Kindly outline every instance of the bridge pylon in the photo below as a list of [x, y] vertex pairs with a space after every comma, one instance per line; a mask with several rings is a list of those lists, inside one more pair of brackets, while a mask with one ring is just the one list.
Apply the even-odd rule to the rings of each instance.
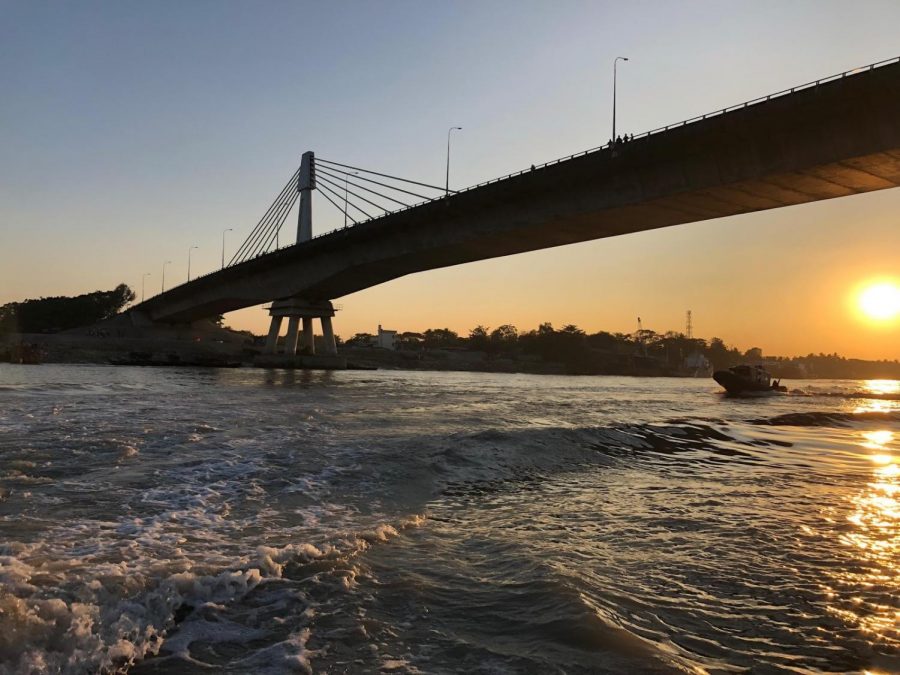
[[[299, 355], [314, 356], [316, 352], [314, 334], [314, 319], [318, 319], [321, 323], [324, 345], [324, 356], [337, 356], [336, 343], [332, 323], [335, 310], [331, 302], [326, 300], [315, 301], [297, 297], [275, 300], [270, 307], [269, 312], [271, 320], [264, 353], [269, 356], [279, 356], [278, 341], [284, 319], [288, 320], [287, 332], [281, 357], [295, 357]], [[302, 156], [297, 182], [299, 197], [297, 244], [312, 240], [312, 192], [316, 187], [314, 151], [307, 151]]]
[[297, 236], [296, 243], [312, 240], [312, 190], [316, 189], [315, 172], [315, 157], [313, 151], [307, 151], [302, 155], [300, 169], [298, 177], [299, 207]]
[[324, 354], [331, 356], [337, 355], [336, 343], [331, 319], [336, 313], [331, 301], [311, 301], [300, 298], [290, 298], [274, 301], [269, 310], [271, 321], [264, 353], [271, 355], [277, 354], [279, 336], [284, 318], [288, 318], [288, 328], [283, 351], [284, 356], [295, 356], [299, 354], [315, 355], [313, 319], [320, 319], [324, 341]]

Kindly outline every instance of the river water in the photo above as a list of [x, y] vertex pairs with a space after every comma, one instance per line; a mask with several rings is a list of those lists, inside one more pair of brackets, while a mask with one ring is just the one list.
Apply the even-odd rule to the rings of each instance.
[[440, 372], [324, 372], [0, 365], [0, 673], [189, 673], [378, 672], [439, 673], [900, 672], [900, 382], [810, 381], [789, 383], [790, 394], [762, 399], [725, 399], [711, 380], [539, 376]]

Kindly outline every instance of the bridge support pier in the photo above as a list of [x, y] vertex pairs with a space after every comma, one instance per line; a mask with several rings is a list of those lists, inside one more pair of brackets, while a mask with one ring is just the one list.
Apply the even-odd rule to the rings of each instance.
[[283, 316], [277, 316], [273, 315], [271, 318], [270, 327], [268, 334], [264, 352], [267, 354], [275, 354], [277, 350], [277, 342], [283, 320]]
[[303, 332], [302, 349], [303, 353], [312, 355], [315, 354], [315, 344], [314, 335], [313, 318], [305, 316], [302, 318], [303, 324]]
[[332, 325], [332, 316], [322, 316], [321, 321], [326, 353], [333, 355], [337, 354], [335, 338]]
[[298, 337], [299, 325], [300, 317], [294, 316], [288, 316], [288, 328], [284, 348], [284, 353], [291, 355], [296, 354]]
[[[315, 355], [314, 325], [312, 320], [317, 319], [321, 321], [324, 344], [323, 353], [328, 356], [336, 356], [337, 352], [332, 322], [335, 311], [331, 301], [309, 301], [298, 298], [273, 301], [270, 308], [271, 322], [265, 350], [266, 354], [277, 354], [277, 341], [283, 319], [288, 317], [288, 328], [284, 348], [284, 356], [292, 357], [298, 355], [298, 343], [301, 354]], [[300, 329], [302, 319], [302, 333]]]

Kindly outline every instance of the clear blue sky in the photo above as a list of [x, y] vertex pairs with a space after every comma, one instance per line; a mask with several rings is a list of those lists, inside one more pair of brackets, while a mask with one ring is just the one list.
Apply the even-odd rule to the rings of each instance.
[[[235, 227], [231, 247], [250, 229], [308, 148], [321, 156], [441, 184], [447, 127], [465, 127], [454, 139], [453, 184], [463, 186], [602, 143], [610, 134], [612, 59], [619, 54], [632, 59], [620, 67], [618, 120], [621, 131], [639, 132], [900, 53], [900, 2], [646, 2], [332, 2], [0, 2], [0, 3], [0, 302], [109, 288], [123, 281], [140, 291], [141, 273], [150, 272], [147, 289], [158, 289], [162, 262], [170, 259], [167, 285], [185, 279], [188, 246], [198, 245], [191, 267], [201, 273], [218, 266], [223, 228]], [[657, 331], [682, 327], [684, 309], [693, 308], [699, 334], [782, 352], [849, 350], [868, 356], [900, 357], [896, 329], [873, 333], [863, 349], [827, 326], [804, 342], [753, 330], [760, 322], [771, 325], [766, 304], [747, 297], [745, 317], [727, 316], [736, 294], [751, 294], [752, 278], [712, 293], [722, 271], [713, 261], [738, 245], [751, 247], [792, 227], [806, 262], [793, 283], [806, 289], [810, 273], [837, 251], [853, 249], [880, 275], [900, 272], [900, 247], [900, 195], [886, 193], [585, 244], [419, 275], [345, 298], [336, 329], [346, 336], [382, 323], [403, 330], [445, 325], [458, 329], [511, 322], [530, 329], [538, 320], [573, 321], [589, 329], [630, 330], [638, 313]], [[332, 229], [340, 216], [322, 200], [315, 205], [314, 230]], [[232, 323], [261, 330], [266, 318], [259, 309], [230, 316]], [[623, 290], [613, 298], [601, 291], [613, 278]], [[781, 335], [797, 335], [797, 318]]]

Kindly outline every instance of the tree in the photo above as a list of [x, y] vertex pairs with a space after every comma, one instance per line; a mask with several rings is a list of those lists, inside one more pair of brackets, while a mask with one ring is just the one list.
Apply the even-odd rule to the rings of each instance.
[[365, 333], [356, 333], [354, 336], [347, 340], [346, 345], [349, 347], [366, 347], [373, 346], [375, 341], [375, 337], [373, 334]]
[[441, 329], [429, 329], [424, 332], [424, 347], [427, 349], [443, 349], [458, 347], [459, 338], [457, 333], [446, 327]]
[[753, 347], [744, 352], [744, 358], [752, 362], [757, 362], [761, 361], [763, 357], [763, 353], [761, 348], [757, 347]]
[[98, 291], [73, 297], [60, 296], [47, 298], [29, 299], [19, 303], [11, 303], [0, 307], [0, 332], [45, 333], [52, 333], [89, 325], [114, 317], [129, 303], [135, 299], [135, 293], [125, 284], [121, 284], [109, 291]]
[[568, 324], [558, 331], [554, 343], [554, 351], [557, 355], [557, 359], [566, 364], [570, 372], [582, 372], [589, 364], [589, 350], [585, 331], [572, 324]]
[[707, 356], [716, 369], [724, 369], [736, 364], [742, 360], [739, 350], [734, 349], [730, 349], [721, 338], [713, 337], [709, 343]]
[[543, 323], [534, 331], [530, 331], [519, 336], [518, 343], [523, 351], [530, 354], [537, 354], [545, 361], [553, 361], [565, 363], [572, 372], [581, 372], [589, 359], [589, 350], [587, 337], [584, 331], [571, 323], [565, 326], [560, 330], [555, 330], [551, 323]]
[[515, 347], [518, 340], [518, 332], [514, 325], [505, 324], [492, 331], [490, 335], [490, 346], [492, 350], [496, 352], [505, 352], [512, 351]]
[[576, 336], [583, 337], [586, 335], [584, 331], [576, 326], [577, 325], [569, 324], [563, 327], [559, 332], [569, 336]]
[[424, 341], [424, 337], [421, 333], [413, 332], [403, 332], [396, 335], [394, 339], [395, 348], [401, 350], [419, 351], [422, 349]]
[[621, 347], [630, 347], [630, 344], [626, 337], [620, 334], [618, 335], [602, 331], [586, 337], [589, 345], [594, 348], [607, 351], [616, 351]]
[[482, 325], [478, 325], [470, 331], [468, 339], [468, 346], [470, 350], [477, 351], [487, 351], [490, 342], [489, 331], [488, 327]]

